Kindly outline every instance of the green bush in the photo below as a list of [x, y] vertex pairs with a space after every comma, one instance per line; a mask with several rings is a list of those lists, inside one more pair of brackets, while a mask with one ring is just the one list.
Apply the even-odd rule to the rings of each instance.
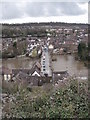
[[[55, 91], [51, 94], [47, 95], [43, 95], [41, 96], [37, 95], [37, 96], [32, 98], [33, 90], [32, 93], [27, 90], [27, 89], [23, 91], [22, 89], [19, 94], [20, 95], [15, 94], [16, 100], [10, 107], [11, 107], [10, 116], [14, 115], [15, 116], [23, 118], [55, 118], [55, 119], [62, 118], [89, 118], [88, 98], [88, 97], [84, 90], [80, 92], [78, 92], [78, 85], [76, 81], [71, 79], [69, 87], [61, 88]], [[85, 84], [82, 84], [82, 88], [81, 86], [80, 89], [84, 89]]]

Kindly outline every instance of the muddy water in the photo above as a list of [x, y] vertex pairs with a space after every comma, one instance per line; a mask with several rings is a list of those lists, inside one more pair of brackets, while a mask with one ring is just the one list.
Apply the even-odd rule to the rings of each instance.
[[27, 57], [19, 57], [17, 58], [10, 58], [6, 60], [4, 60], [6, 59], [2, 60], [2, 65], [11, 69], [16, 68], [24, 68], [31, 69], [34, 63], [34, 62], [39, 61], [35, 59], [33, 60]]
[[[68, 72], [70, 75], [74, 75], [74, 74], [78, 76], [83, 76], [81, 77], [86, 76], [88, 76], [88, 68], [84, 66], [84, 63], [79, 61], [77, 61], [73, 58], [75, 57], [71, 55], [56, 55], [57, 61], [52, 62], [52, 66], [55, 72], [56, 71], [61, 71], [68, 70]], [[33, 60], [27, 57], [21, 57], [19, 58], [13, 58], [12, 60], [12, 58], [5, 60], [5, 58], [2, 62], [2, 65], [9, 68], [13, 69], [14, 68], [27, 68], [29, 69], [33, 66], [34, 62], [38, 61], [40, 60], [35, 59], [37, 60]]]
[[61, 71], [68, 70], [68, 73], [71, 75], [75, 75], [84, 77], [85, 76], [89, 77], [88, 76], [88, 68], [84, 66], [84, 63], [79, 61], [76, 61], [74, 57], [74, 54], [73, 56], [71, 55], [56, 55], [57, 61], [52, 62], [52, 64], [54, 71]]

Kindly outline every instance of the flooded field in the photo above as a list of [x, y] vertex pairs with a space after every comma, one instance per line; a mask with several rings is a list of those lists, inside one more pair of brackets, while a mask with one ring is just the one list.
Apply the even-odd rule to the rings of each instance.
[[52, 64], [54, 71], [61, 71], [68, 70], [68, 73], [71, 75], [75, 75], [83, 77], [87, 76], [88, 78], [88, 68], [84, 66], [84, 63], [80, 61], [76, 61], [74, 57], [75, 56], [69, 55], [56, 55], [57, 61], [54, 61]]
[[[84, 63], [80, 61], [76, 61], [74, 58], [74, 56], [70, 55], [56, 55], [57, 61], [53, 61], [52, 64], [52, 68], [53, 66], [54, 71], [63, 71], [68, 70], [68, 73], [71, 75], [76, 75], [80, 77], [85, 77], [87, 76], [88, 78], [88, 68], [84, 66]], [[34, 63], [35, 62], [40, 60], [38, 59], [39, 60], [35, 59], [33, 60], [29, 58], [25, 57], [20, 57], [16, 58], [10, 58], [6, 60], [5, 59], [2, 61], [2, 65], [4, 66], [12, 69], [13, 68], [26, 68], [30, 69]]]
[[33, 64], [35, 64], [33, 63], [40, 60], [38, 59], [39, 60], [35, 59], [31, 59], [27, 57], [20, 57], [16, 58], [11, 58], [4, 60], [6, 59], [2, 60], [2, 65], [9, 68], [13, 69], [14, 68], [24, 68], [31, 69]]

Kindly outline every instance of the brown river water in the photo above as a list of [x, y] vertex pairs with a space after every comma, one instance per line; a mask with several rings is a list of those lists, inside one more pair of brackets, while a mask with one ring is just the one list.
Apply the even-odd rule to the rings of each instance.
[[[52, 68], [53, 66], [54, 71], [61, 71], [68, 70], [68, 73], [71, 75], [76, 75], [82, 77], [88, 77], [88, 68], [84, 66], [84, 63], [79, 61], [77, 61], [73, 58], [75, 57], [71, 55], [56, 55], [57, 61], [53, 61], [52, 64]], [[31, 59], [26, 57], [19, 57], [17, 58], [10, 58], [6, 60], [5, 59], [2, 61], [2, 65], [9, 68], [13, 69], [14, 68], [26, 68], [30, 69], [35, 61], [37, 61], [36, 59], [34, 60]]]
[[22, 68], [31, 69], [33, 64], [37, 61], [39, 60], [33, 59], [33, 60], [27, 57], [19, 57], [17, 58], [10, 58], [5, 60], [4, 58], [2, 61], [2, 65], [8, 68], [12, 69], [16, 68], [19, 69], [17, 68]]
[[57, 61], [54, 61], [52, 64], [54, 71], [63, 71], [68, 70], [68, 72], [70, 75], [74, 75], [82, 77], [88, 77], [88, 69], [89, 68], [85, 67], [84, 63], [80, 61], [76, 61], [74, 57], [74, 55], [56, 55]]

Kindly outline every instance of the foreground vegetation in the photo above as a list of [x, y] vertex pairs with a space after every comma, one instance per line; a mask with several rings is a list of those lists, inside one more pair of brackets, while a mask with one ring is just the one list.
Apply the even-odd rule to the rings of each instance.
[[26, 88], [22, 89], [23, 88], [18, 89], [20, 90], [16, 92], [12, 96], [16, 98], [10, 102], [9, 105], [7, 112], [4, 107], [3, 114], [4, 119], [6, 117], [27, 118], [55, 118], [55, 120], [58, 118], [89, 118], [88, 100], [88, 96], [87, 85], [86, 83], [80, 83], [79, 86], [77, 80], [70, 79], [69, 84], [63, 87], [59, 87], [59, 88], [55, 90], [55, 86], [51, 85], [44, 89], [41, 89], [44, 87], [38, 87], [30, 89]]

